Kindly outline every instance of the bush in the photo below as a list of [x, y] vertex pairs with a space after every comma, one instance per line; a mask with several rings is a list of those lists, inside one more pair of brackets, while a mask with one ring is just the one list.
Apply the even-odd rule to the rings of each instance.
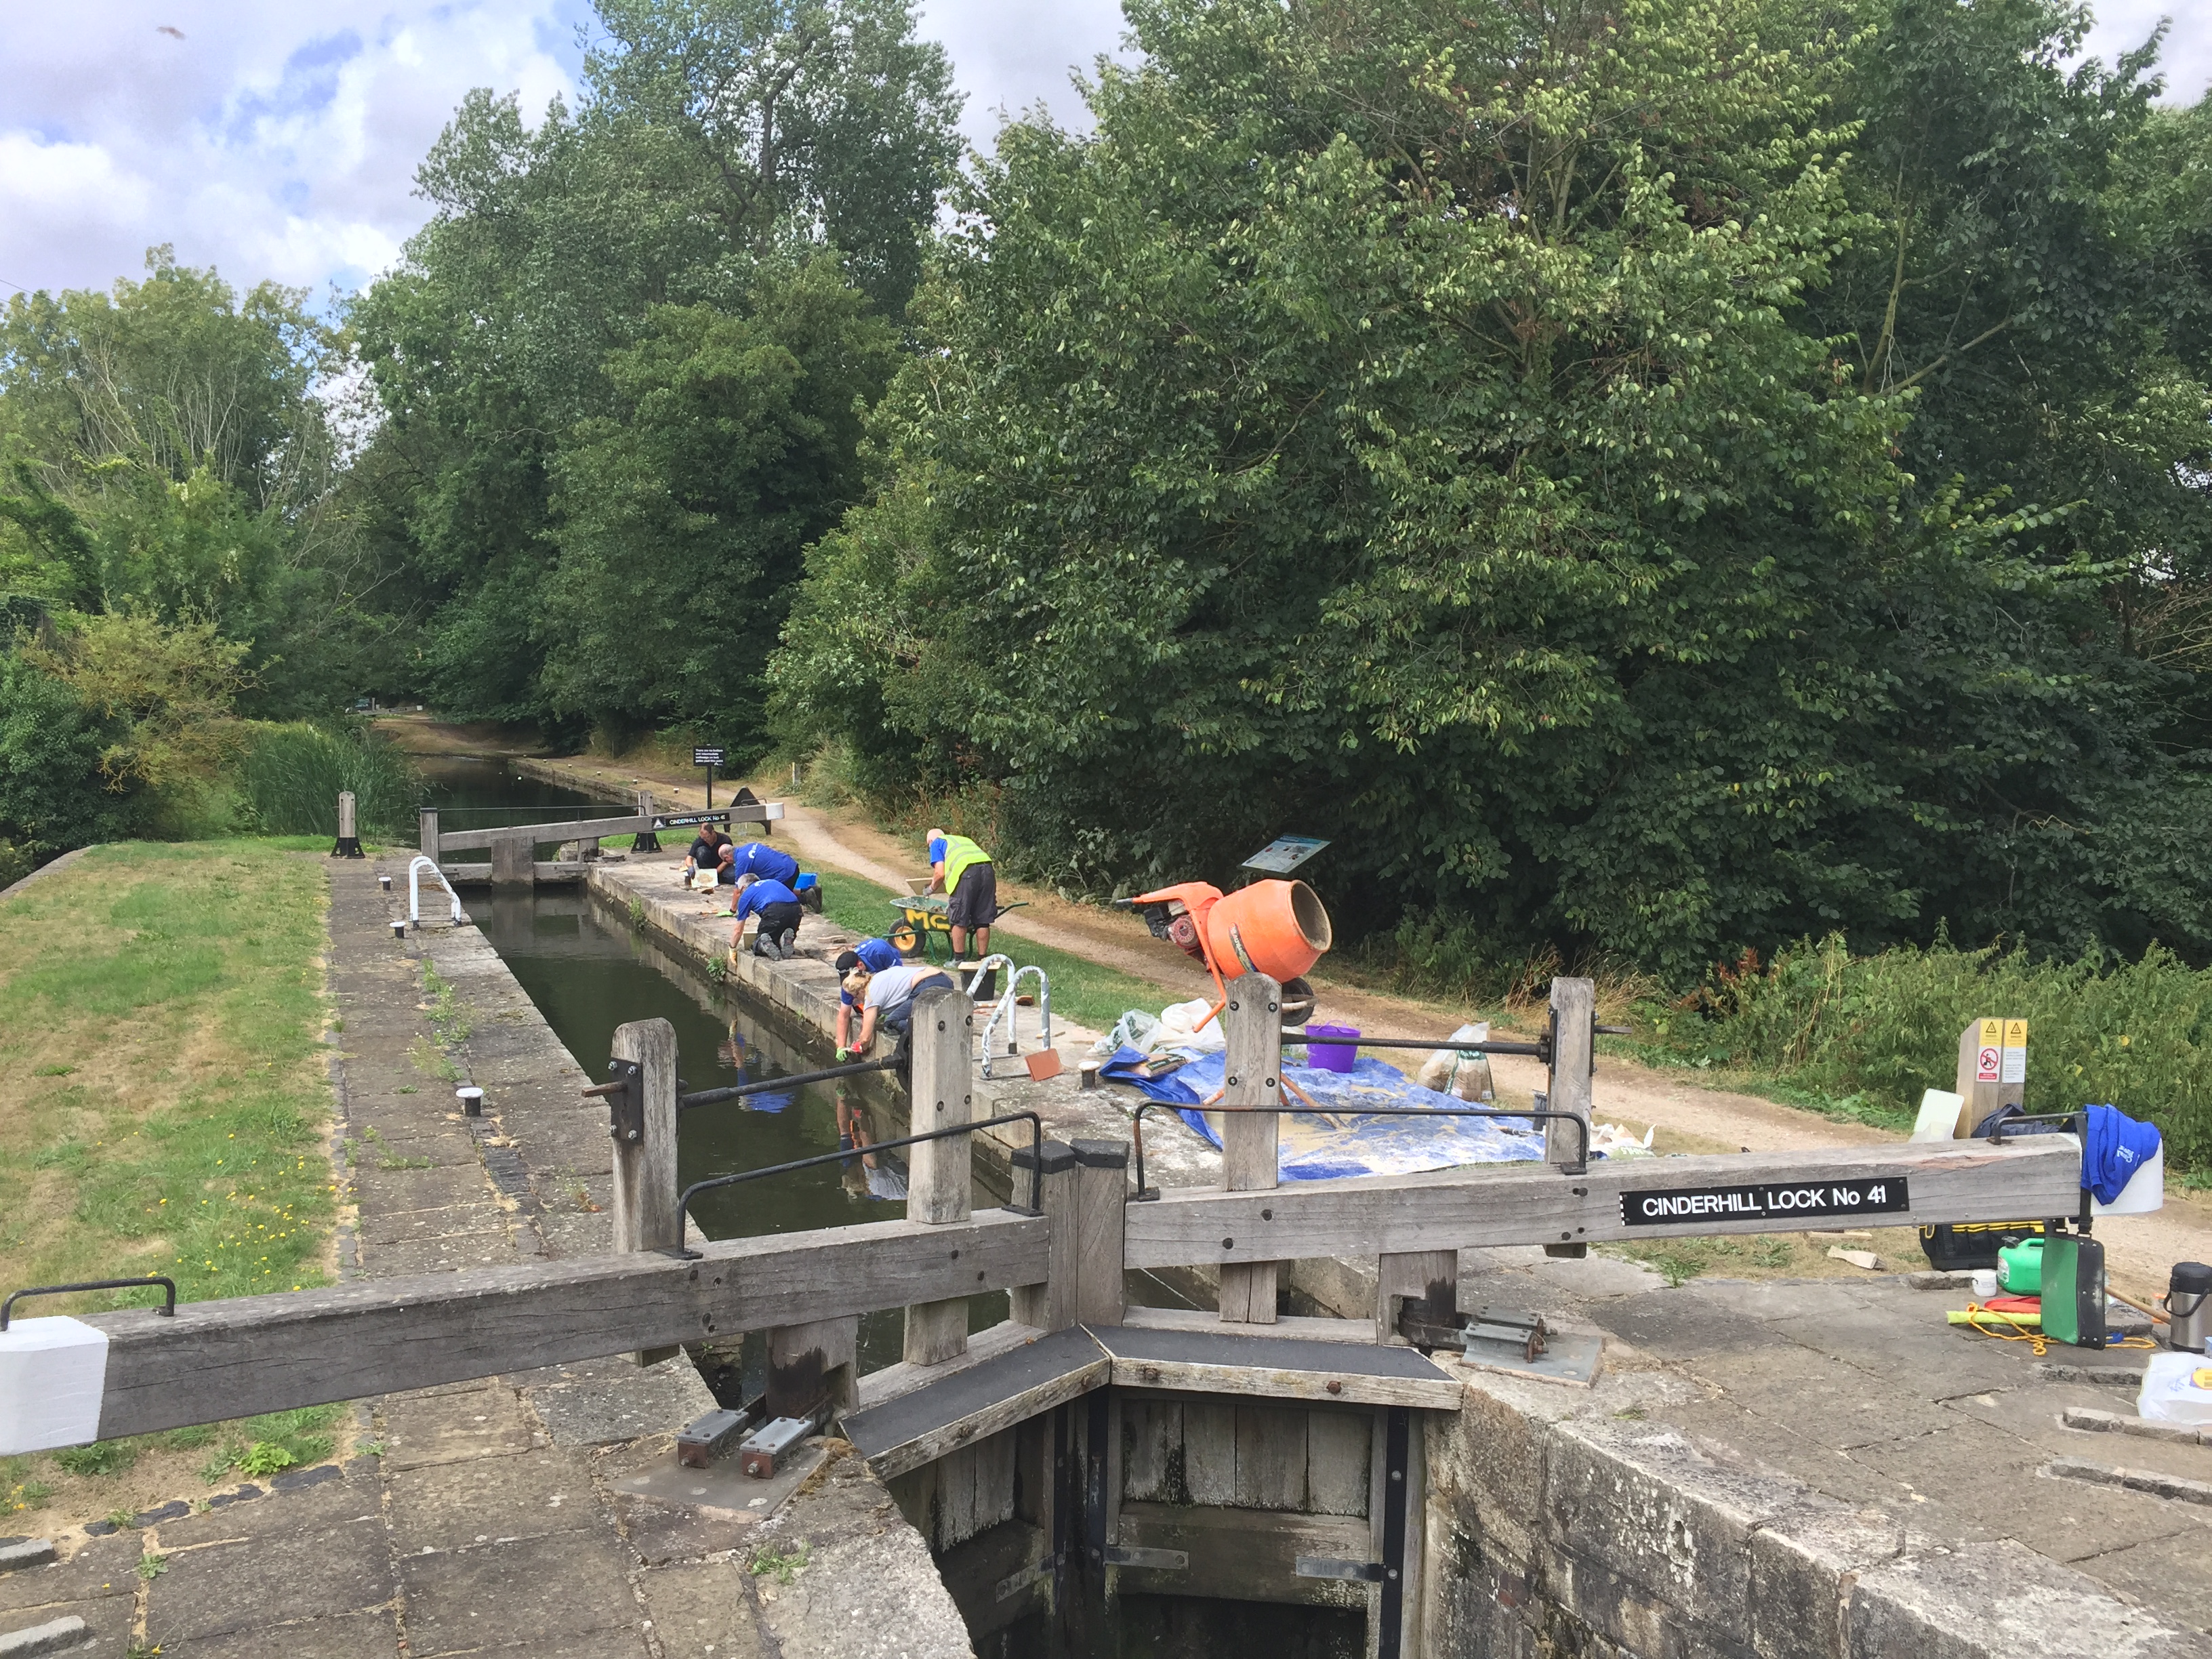
[[260, 726], [243, 763], [242, 777], [246, 802], [258, 829], [268, 834], [337, 835], [337, 794], [349, 789], [356, 796], [357, 826], [362, 833], [398, 832], [410, 829], [422, 793], [419, 779], [399, 752], [350, 728], [329, 729], [304, 722]]
[[1914, 1111], [1923, 1089], [1954, 1086], [1959, 1034], [1970, 1018], [2027, 1018], [2030, 1028], [2026, 1104], [2030, 1111], [2055, 1111], [2102, 1102], [2160, 1127], [2170, 1164], [2180, 1169], [2212, 1167], [2212, 1076], [2204, 1063], [2212, 1039], [2212, 970], [2195, 970], [2160, 945], [2130, 963], [2093, 947], [2072, 961], [2038, 957], [2022, 946], [1960, 951], [1943, 941], [1855, 957], [1835, 935], [1817, 945], [1804, 939], [1763, 968], [1753, 957], [1716, 975], [1690, 1008], [1674, 1010], [1653, 1022], [1676, 1057], [1753, 1069], [1829, 1097], [1853, 1096], [1899, 1115]]

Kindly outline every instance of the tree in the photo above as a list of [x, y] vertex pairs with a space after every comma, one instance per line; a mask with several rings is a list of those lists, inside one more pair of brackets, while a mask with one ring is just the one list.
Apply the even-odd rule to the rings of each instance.
[[[384, 497], [368, 511], [400, 539], [404, 571], [392, 598], [422, 615], [420, 684], [451, 711], [475, 716], [639, 721], [699, 708], [697, 647], [681, 645], [673, 693], [649, 666], [621, 663], [611, 683], [638, 689], [635, 703], [586, 690], [609, 666], [599, 636], [575, 605], [597, 604], [605, 580], [642, 580], [654, 598], [644, 627], [663, 641], [698, 633], [690, 599], [660, 578], [664, 550], [620, 543], [615, 523], [654, 492], [678, 504], [706, 477], [646, 477], [642, 434], [625, 452], [618, 431], [648, 399], [641, 375], [677, 366], [721, 318], [742, 333], [776, 311], [778, 293], [816, 292], [830, 267], [886, 318], [903, 308], [956, 146], [957, 100], [941, 49], [914, 40], [911, 9], [888, 0], [790, 6], [755, 0], [605, 0], [577, 108], [556, 104], [533, 130], [513, 100], [472, 93], [424, 162], [418, 181], [436, 210], [399, 270], [361, 297], [352, 319], [386, 416], [368, 464]], [[813, 476], [829, 495], [764, 509], [818, 528], [840, 511], [848, 457]], [[730, 574], [774, 627], [788, 599], [778, 580], [754, 594], [752, 574]], [[806, 391], [799, 403], [851, 441], [855, 423]], [[591, 479], [612, 483], [617, 499], [590, 500]], [[867, 392], [865, 377], [837, 379], [842, 392]], [[729, 532], [727, 501], [703, 507]]]
[[[1003, 789], [1002, 844], [1036, 872], [1092, 888], [1209, 874], [1285, 827], [1336, 839], [1322, 882], [1350, 935], [1441, 907], [1511, 951], [1539, 940], [1615, 950], [1680, 978], [1747, 945], [1838, 927], [1869, 945], [1962, 922], [2098, 929], [2126, 886], [2133, 927], [2212, 948], [2197, 881], [2149, 882], [2128, 815], [2189, 775], [2147, 732], [2176, 683], [2118, 643], [2096, 557], [2049, 552], [2066, 502], [2015, 495], [1985, 469], [1923, 478], [1904, 465], [1942, 347], [1915, 322], [1874, 359], [1837, 340], [1838, 283], [1881, 226], [1845, 155], [1873, 48], [1807, 30], [1800, 10], [1651, 0], [1620, 9], [1145, 0], [1130, 9], [1144, 66], [1103, 69], [1090, 95], [1095, 137], [1017, 123], [963, 204], [964, 228], [915, 309], [929, 331], [877, 416], [882, 484], [817, 550], [774, 671], [788, 715], [881, 763], [919, 754], [943, 787], [977, 780]], [[2074, 841], [2037, 840], [2035, 879], [1990, 803], [2005, 791], [2039, 824], [2070, 823]], [[2133, 94], [2091, 74], [2070, 94], [2124, 114]], [[2023, 614], [2029, 648], [1990, 624]]]

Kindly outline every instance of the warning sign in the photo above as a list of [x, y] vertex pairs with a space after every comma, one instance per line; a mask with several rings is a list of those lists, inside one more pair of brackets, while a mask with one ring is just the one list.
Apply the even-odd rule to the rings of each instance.
[[1995, 1083], [2001, 1079], [2001, 1050], [1996, 1048], [1984, 1046], [1978, 1050], [1976, 1079], [1977, 1083]]
[[1984, 1019], [1979, 1022], [1978, 1043], [1975, 1083], [1997, 1083], [2001, 1077], [2001, 1048], [2003, 1022], [1996, 1019]]
[[2027, 1023], [2024, 1020], [2008, 1020], [2004, 1022], [2000, 1081], [2008, 1084], [2025, 1083]]

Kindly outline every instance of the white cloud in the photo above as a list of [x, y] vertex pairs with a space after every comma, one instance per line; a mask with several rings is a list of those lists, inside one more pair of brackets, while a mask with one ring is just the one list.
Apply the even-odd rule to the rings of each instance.
[[[390, 264], [427, 210], [411, 191], [414, 170], [464, 93], [478, 85], [519, 92], [526, 113], [572, 88], [580, 61], [573, 40], [588, 0], [329, 0], [311, 9], [277, 0], [105, 0], [96, 6], [15, 2], [0, 39], [0, 283], [35, 288], [98, 287], [139, 270], [146, 246], [169, 241], [187, 262], [214, 264], [240, 283], [270, 277], [318, 291], [330, 282], [355, 286]], [[968, 101], [963, 126], [970, 143], [988, 149], [1003, 118], [1043, 102], [1063, 124], [1083, 123], [1070, 76], [1121, 46], [1118, 0], [923, 0], [922, 31], [946, 45]], [[2212, 76], [2212, 7], [2179, 15], [2166, 54], [2170, 100], [2195, 101]], [[2088, 49], [2108, 58], [2141, 41], [2160, 16], [2160, 0], [2112, 0]]]

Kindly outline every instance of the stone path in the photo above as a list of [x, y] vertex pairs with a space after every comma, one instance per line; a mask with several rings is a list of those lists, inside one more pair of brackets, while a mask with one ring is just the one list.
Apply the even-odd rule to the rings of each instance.
[[[683, 1355], [646, 1371], [619, 1358], [376, 1399], [356, 1407], [360, 1455], [287, 1476], [196, 1515], [182, 1502], [83, 1543], [62, 1564], [0, 1575], [0, 1633], [81, 1617], [94, 1654], [196, 1659], [431, 1659], [463, 1653], [549, 1659], [747, 1659], [885, 1651], [935, 1659], [969, 1654], [968, 1639], [923, 1545], [855, 1457], [834, 1455], [808, 1492], [776, 1512], [663, 1502], [614, 1489], [622, 1478], [671, 1465], [669, 1433], [715, 1402]], [[609, 1249], [611, 1154], [604, 1110], [579, 1094], [586, 1079], [476, 930], [441, 928], [395, 943], [389, 925], [399, 905], [379, 889], [374, 864], [332, 864], [330, 980], [339, 1023], [339, 1133], [349, 1164], [355, 1218], [337, 1239], [342, 1276], [375, 1279]], [[870, 1582], [866, 1634], [821, 1589], [830, 1577]], [[787, 1587], [749, 1571], [758, 1540], [807, 1560]], [[463, 1120], [452, 1091], [463, 1077], [487, 1091], [486, 1116]], [[425, 964], [447, 990], [426, 996]]]

